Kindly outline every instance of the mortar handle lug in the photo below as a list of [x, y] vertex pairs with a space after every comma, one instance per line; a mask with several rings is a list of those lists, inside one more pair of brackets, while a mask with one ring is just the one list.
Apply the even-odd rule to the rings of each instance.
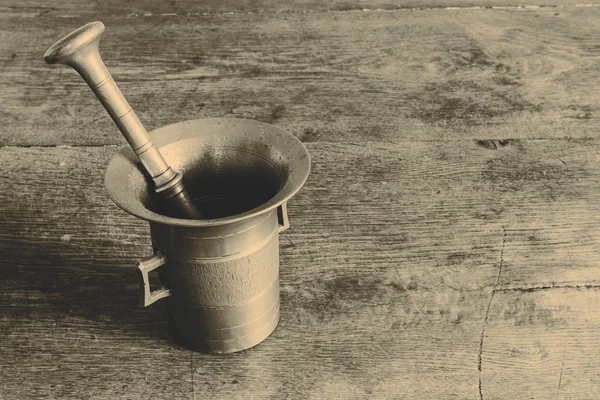
[[165, 287], [152, 291], [150, 285], [148, 274], [152, 271], [167, 263], [166, 257], [159, 251], [157, 251], [152, 258], [137, 263], [137, 269], [140, 280], [140, 304], [142, 307], [146, 307], [161, 299], [171, 295], [171, 290]]
[[289, 226], [289, 221], [287, 213], [287, 202], [283, 202], [277, 209], [278, 225], [279, 223], [278, 232], [280, 233], [288, 229], [290, 225]]

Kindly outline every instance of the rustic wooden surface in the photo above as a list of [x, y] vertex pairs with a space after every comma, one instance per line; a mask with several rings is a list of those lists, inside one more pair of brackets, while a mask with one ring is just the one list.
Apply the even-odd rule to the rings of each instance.
[[[10, 1], [0, 3], [0, 185], [0, 399], [85, 398], [363, 399], [598, 399], [600, 395], [600, 199], [599, 116], [600, 46], [594, 30], [600, 24], [600, 9], [591, 2], [500, 1], [480, 3], [468, 1], [285, 1], [272, 5], [264, 1], [152, 2], [58, 2]], [[108, 26], [101, 46], [105, 62], [149, 129], [186, 119], [213, 116], [254, 118], [285, 128], [305, 142], [312, 156], [312, 171], [306, 186], [289, 204], [291, 229], [281, 235], [282, 318], [274, 334], [254, 349], [227, 356], [212, 356], [186, 351], [171, 339], [163, 306], [137, 308], [138, 288], [133, 266], [151, 253], [147, 224], [120, 211], [105, 195], [102, 178], [107, 162], [124, 142], [82, 80], [66, 67], [46, 67], [41, 55], [58, 38], [93, 18]]]

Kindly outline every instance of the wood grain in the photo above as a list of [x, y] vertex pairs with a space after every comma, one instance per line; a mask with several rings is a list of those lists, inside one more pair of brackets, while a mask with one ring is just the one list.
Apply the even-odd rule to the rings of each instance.
[[486, 160], [481, 173], [484, 183], [481, 190], [492, 195], [493, 208], [497, 214], [487, 214], [492, 218], [500, 218], [507, 233], [503, 253], [503, 269], [498, 288], [523, 288], [600, 285], [597, 257], [600, 251], [600, 177], [598, 173], [598, 159], [594, 141], [573, 141], [567, 140], [556, 143], [549, 141], [510, 141], [478, 142], [484, 146], [493, 143], [489, 151], [496, 155]]
[[[288, 130], [305, 141], [345, 142], [434, 140], [597, 137], [598, 96], [590, 82], [598, 81], [599, 50], [590, 28], [599, 19], [600, 9], [571, 7], [532, 9], [434, 10], [386, 12], [254, 14], [131, 17], [115, 16], [107, 12], [99, 15], [107, 27], [101, 51], [111, 71], [148, 129], [184, 120], [210, 116], [241, 117], [269, 122]], [[112, 123], [80, 78], [66, 67], [43, 65], [42, 56], [47, 47], [64, 34], [89, 21], [88, 15], [63, 18], [45, 14], [37, 16], [12, 11], [0, 13], [0, 101], [4, 106], [1, 111], [0, 145], [98, 145], [124, 143]]]
[[[116, 147], [1, 148], [0, 161], [4, 167], [0, 200], [0, 305], [0, 356], [3, 370], [0, 397], [29, 398], [42, 395], [57, 398], [132, 398], [145, 393], [186, 398], [354, 398], [477, 398], [479, 377], [487, 398], [501, 398], [508, 392], [490, 372], [511, 373], [504, 353], [494, 353], [495, 343], [516, 335], [514, 326], [497, 317], [500, 303], [523, 295], [520, 290], [506, 290], [496, 282], [537, 285], [540, 277], [559, 276], [563, 285], [580, 283], [560, 268], [581, 248], [580, 236], [598, 234], [595, 216], [582, 223], [576, 216], [595, 212], [598, 140], [543, 140], [535, 141], [474, 141], [352, 144], [308, 143], [314, 166], [307, 185], [288, 205], [291, 229], [281, 236], [282, 320], [274, 335], [256, 348], [224, 358], [187, 352], [172, 342], [162, 306], [137, 309], [137, 283], [133, 270], [134, 262], [151, 254], [147, 225], [117, 209], [103, 192], [101, 173]], [[565, 251], [555, 254], [553, 263], [529, 263], [528, 253], [514, 250], [523, 236], [537, 234], [539, 240], [526, 242], [531, 249], [552, 247], [554, 237], [539, 234], [540, 228], [548, 230], [557, 225], [576, 233], [563, 236]], [[575, 329], [561, 331], [565, 325], [557, 323], [547, 335], [549, 343], [563, 334], [584, 342], [589, 355], [598, 347]], [[567, 296], [560, 302], [564, 318], [582, 318], [567, 311], [581, 301]], [[591, 259], [571, 267], [585, 270], [588, 281], [597, 267]], [[477, 368], [485, 315], [490, 315], [482, 350], [482, 375]], [[516, 308], [513, 318], [534, 319], [531, 307]], [[554, 393], [554, 387], [539, 386], [536, 393]], [[589, 254], [597, 249], [592, 240], [583, 243]], [[23, 381], [35, 381], [37, 385], [22, 385]], [[492, 292], [496, 295], [487, 314]]]
[[600, 365], [598, 360], [597, 335], [600, 318], [600, 291], [596, 289], [559, 289], [525, 292], [510, 291], [497, 293], [491, 308], [486, 333], [482, 369], [482, 390], [484, 399], [502, 399], [531, 398], [592, 400], [600, 397], [600, 386], [598, 382], [598, 372]]

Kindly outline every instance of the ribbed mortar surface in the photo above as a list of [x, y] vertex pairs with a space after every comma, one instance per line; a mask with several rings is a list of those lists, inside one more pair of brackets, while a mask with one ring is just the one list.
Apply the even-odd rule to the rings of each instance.
[[[260, 343], [275, 329], [279, 316], [279, 245], [277, 212], [273, 211], [265, 216], [260, 216], [245, 223], [226, 225], [218, 228], [194, 230], [153, 226], [152, 231], [154, 247], [165, 255], [167, 262], [160, 277], [171, 290], [171, 295], [168, 299], [173, 331], [181, 344], [195, 350], [219, 353], [227, 353], [242, 350]], [[198, 254], [211, 254], [211, 257], [199, 257]]]

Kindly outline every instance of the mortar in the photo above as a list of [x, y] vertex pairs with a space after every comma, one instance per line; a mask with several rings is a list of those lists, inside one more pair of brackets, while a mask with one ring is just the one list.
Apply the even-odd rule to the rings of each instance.
[[[279, 321], [279, 233], [288, 228], [286, 203], [303, 185], [309, 175], [310, 159], [305, 146], [294, 136], [279, 128], [252, 120], [211, 118], [186, 121], [163, 127], [148, 133], [170, 166], [182, 174], [184, 186], [205, 219], [198, 220], [169, 217], [167, 206], [154, 192], [139, 159], [131, 148], [125, 146], [111, 160], [105, 173], [105, 185], [111, 199], [125, 211], [149, 222], [154, 255], [138, 264], [141, 292], [141, 304], [146, 307], [161, 299], [167, 299], [173, 333], [181, 344], [194, 350], [213, 353], [229, 353], [249, 348], [259, 343], [271, 334]], [[148, 274], [157, 268], [163, 288], [151, 291]]]

